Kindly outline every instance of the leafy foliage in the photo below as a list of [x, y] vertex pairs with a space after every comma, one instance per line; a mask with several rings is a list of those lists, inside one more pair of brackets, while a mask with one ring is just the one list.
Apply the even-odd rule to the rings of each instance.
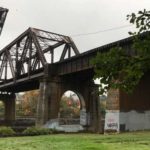
[[0, 102], [0, 118], [3, 118], [4, 116], [4, 111], [5, 109], [4, 104], [1, 100]]
[[12, 128], [3, 126], [4, 127], [0, 127], [0, 136], [11, 136], [15, 134], [15, 132]]
[[28, 135], [45, 135], [53, 133], [52, 129], [45, 128], [37, 127], [30, 127], [26, 129], [23, 133], [23, 134]]
[[132, 34], [136, 35], [142, 32], [149, 31], [150, 27], [150, 11], [146, 11], [145, 8], [143, 11], [139, 11], [136, 16], [136, 14], [135, 13], [130, 14], [132, 15], [127, 15], [127, 20], [131, 21], [130, 22], [130, 23], [135, 24], [137, 29], [138, 29], [138, 32], [129, 32], [129, 34], [134, 35]]
[[149, 71], [150, 67], [150, 33], [148, 32], [150, 28], [150, 11], [143, 10], [145, 11], [139, 11], [137, 15], [133, 12], [132, 14], [127, 16], [127, 18], [130, 22], [131, 23], [135, 24], [137, 29], [138, 29], [138, 32], [130, 32], [131, 35], [133, 35], [133, 44], [130, 50], [125, 49], [121, 47], [117, 47], [110, 49], [110, 51], [105, 53], [101, 52], [102, 53], [99, 52], [96, 57], [92, 60], [92, 64], [94, 65], [95, 69], [95, 78], [100, 78], [100, 94], [102, 94], [106, 92], [109, 88], [119, 88], [123, 90], [128, 93], [131, 93], [139, 82], [145, 73]]
[[75, 98], [72, 96], [65, 96], [65, 95], [61, 98], [60, 105], [60, 118], [79, 118], [80, 114], [80, 100]]
[[19, 95], [20, 100], [17, 101], [17, 106], [16, 106], [17, 108], [17, 112], [16, 110], [17, 116], [29, 116], [33, 117], [36, 116], [37, 101], [39, 96], [39, 91], [37, 90], [33, 90], [31, 91], [26, 92], [22, 95]]

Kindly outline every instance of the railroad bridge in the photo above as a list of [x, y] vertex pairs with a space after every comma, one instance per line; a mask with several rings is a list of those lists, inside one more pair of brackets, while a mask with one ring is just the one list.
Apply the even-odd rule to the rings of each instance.
[[[62, 94], [68, 90], [75, 91], [81, 99], [81, 111], [86, 110], [83, 126], [85, 126], [87, 130], [98, 131], [101, 129], [99, 102], [98, 87], [93, 81], [94, 71], [93, 67], [89, 61], [99, 52], [107, 52], [111, 48], [119, 45], [127, 49], [131, 49], [132, 38], [129, 38], [116, 42], [82, 53], [79, 52], [74, 42], [70, 37], [33, 28], [29, 28], [12, 42], [0, 51], [0, 99], [5, 103], [5, 120], [8, 122], [15, 120], [15, 93], [38, 89], [39, 89], [40, 93], [37, 106], [36, 126], [42, 126], [50, 120], [58, 118], [59, 105]], [[124, 93], [120, 92], [120, 90], [111, 91], [108, 97], [108, 101], [105, 127], [106, 129], [123, 130], [131, 130], [134, 123], [130, 115], [133, 111], [133, 116], [140, 116], [141, 112], [136, 111], [142, 111], [142, 114], [147, 115], [143, 121], [147, 121], [146, 128], [150, 128], [150, 123], [148, 119], [150, 115], [149, 110], [150, 103], [149, 99], [150, 91], [150, 80], [146, 77], [141, 83], [134, 94], [130, 96]], [[143, 129], [145, 125], [141, 125], [136, 129]], [[144, 92], [146, 97], [141, 96], [143, 95], [138, 93]], [[120, 118], [124, 118], [121, 121]], [[138, 124], [137, 120], [135, 124]]]
[[[33, 28], [29, 28], [22, 34], [3, 49], [0, 52], [0, 84], [1, 98], [5, 105], [5, 118], [7, 122], [9, 122], [15, 119], [15, 93], [37, 89], [41, 90], [37, 106], [37, 111], [36, 126], [42, 126], [49, 120], [58, 118], [59, 104], [62, 96], [64, 92], [68, 90], [75, 91], [82, 100], [81, 105], [81, 110], [86, 109], [87, 114], [91, 113], [90, 117], [91, 121], [90, 128], [96, 130], [101, 123], [98, 123], [99, 119], [99, 108], [98, 103], [99, 97], [97, 92], [95, 92], [98, 88], [93, 81], [93, 74], [94, 76], [93, 68], [90, 64], [90, 60], [93, 54], [80, 54], [76, 46], [70, 37], [41, 30]], [[88, 127], [88, 121], [83, 125]]]

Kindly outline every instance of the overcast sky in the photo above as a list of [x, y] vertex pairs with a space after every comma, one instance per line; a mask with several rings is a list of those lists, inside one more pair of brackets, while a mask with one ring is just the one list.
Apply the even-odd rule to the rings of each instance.
[[95, 34], [83, 36], [72, 36], [74, 35], [94, 32], [101, 31], [122, 26], [130, 24], [126, 19], [126, 15], [139, 10], [143, 10], [145, 8], [150, 11], [150, 0], [0, 0], [0, 6], [10, 9], [0, 38], [0, 49], [1, 49], [8, 44], [19, 35], [23, 32], [29, 27], [33, 27], [38, 28], [49, 31], [71, 36], [76, 44], [80, 52], [81, 52], [110, 43], [111, 42], [116, 41], [128, 37], [128, 31], [132, 30], [132, 27], [128, 27], [116, 30], [112, 30], [107, 32], [99, 32], [99, 34]]

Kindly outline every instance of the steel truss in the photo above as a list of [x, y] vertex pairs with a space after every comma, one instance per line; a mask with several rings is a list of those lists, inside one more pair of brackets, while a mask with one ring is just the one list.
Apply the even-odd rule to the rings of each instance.
[[5, 20], [7, 15], [8, 9], [0, 7], [0, 34], [1, 34], [4, 24]]
[[[74, 55], [78, 55], [79, 51], [70, 37], [46, 31], [33, 28], [29, 28], [17, 38], [8, 45], [3, 49], [0, 52], [0, 81], [3, 82], [8, 82], [6, 81], [12, 79], [15, 81], [14, 82], [19, 78], [24, 75], [28, 75], [29, 77], [35, 72], [36, 72], [42, 68], [44, 68], [48, 64], [52, 64], [56, 61], [55, 58], [59, 52], [60, 56], [60, 57], [58, 61], [63, 61], [64, 59], [72, 57]], [[55, 52], [56, 48], [59, 51]]]

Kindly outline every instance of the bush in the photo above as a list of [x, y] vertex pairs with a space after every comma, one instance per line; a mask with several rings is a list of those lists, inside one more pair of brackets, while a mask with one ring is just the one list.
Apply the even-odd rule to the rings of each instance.
[[30, 127], [23, 131], [23, 134], [28, 135], [45, 135], [53, 133], [54, 132], [50, 129], [38, 127]]
[[2, 126], [4, 127], [0, 127], [0, 136], [11, 136], [15, 134], [15, 131], [10, 127], [6, 127]]

